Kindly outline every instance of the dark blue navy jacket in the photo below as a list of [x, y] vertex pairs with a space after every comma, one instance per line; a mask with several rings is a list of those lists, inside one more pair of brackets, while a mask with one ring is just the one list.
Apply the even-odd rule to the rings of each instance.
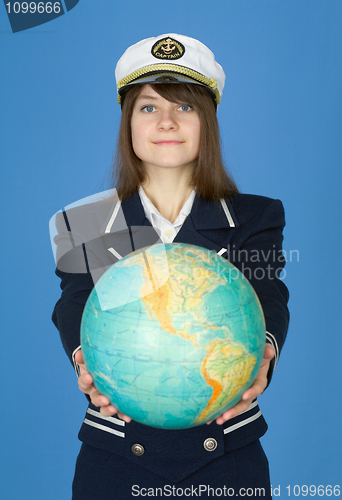
[[[191, 212], [173, 241], [187, 243], [209, 249], [228, 259], [242, 271], [254, 288], [262, 305], [266, 322], [266, 339], [277, 351], [268, 375], [270, 380], [285, 340], [289, 321], [287, 288], [280, 279], [285, 260], [282, 254], [282, 231], [285, 224], [283, 205], [279, 200], [253, 195], [236, 194], [230, 199], [226, 198], [216, 202], [207, 202], [196, 195]], [[89, 199], [55, 215], [56, 231], [53, 239], [56, 245], [56, 273], [61, 279], [62, 296], [55, 306], [52, 319], [59, 331], [65, 351], [77, 370], [73, 357], [80, 346], [80, 323], [86, 301], [97, 280], [113, 263], [135, 250], [162, 241], [145, 215], [138, 191], [121, 203], [114, 189], [108, 195], [97, 201]], [[207, 463], [229, 451], [243, 446], [262, 436], [268, 428], [255, 399], [248, 410], [220, 426], [215, 423], [184, 430], [166, 430], [149, 427], [133, 421], [128, 424], [116, 417], [103, 418], [98, 409], [90, 403], [79, 435], [80, 440], [90, 445], [108, 450], [125, 457], [175, 482], [187, 476]], [[218, 446], [212, 451], [207, 451], [203, 444], [207, 438], [214, 438]], [[145, 448], [143, 456], [136, 456], [131, 449], [137, 442]]]

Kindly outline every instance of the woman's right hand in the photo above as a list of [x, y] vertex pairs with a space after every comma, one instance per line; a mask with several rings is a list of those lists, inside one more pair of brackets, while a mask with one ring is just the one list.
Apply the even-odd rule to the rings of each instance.
[[117, 410], [114, 406], [110, 404], [108, 398], [100, 394], [93, 383], [93, 379], [87, 370], [84, 363], [83, 355], [81, 349], [75, 353], [75, 362], [79, 365], [80, 371], [80, 375], [78, 378], [78, 384], [81, 391], [89, 396], [93, 405], [100, 408], [100, 412], [103, 416], [108, 417], [112, 416], [117, 412], [118, 417], [128, 423], [132, 420], [131, 418], [117, 411]]

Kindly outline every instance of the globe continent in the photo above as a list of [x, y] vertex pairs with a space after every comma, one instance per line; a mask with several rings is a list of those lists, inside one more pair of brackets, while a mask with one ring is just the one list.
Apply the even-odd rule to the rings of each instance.
[[243, 392], [253, 383], [262, 361], [265, 344], [265, 324], [261, 305], [250, 283], [230, 262], [212, 251], [190, 244], [173, 243], [155, 245], [138, 250], [128, 255], [108, 269], [96, 284], [87, 301], [81, 322], [81, 345], [86, 366], [99, 392], [106, 396], [118, 410], [143, 424], [166, 429], [181, 429], [200, 425], [216, 418], [239, 401]]

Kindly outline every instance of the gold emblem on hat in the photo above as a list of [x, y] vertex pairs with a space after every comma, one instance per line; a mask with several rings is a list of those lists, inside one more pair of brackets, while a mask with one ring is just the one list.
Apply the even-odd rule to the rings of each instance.
[[184, 55], [185, 51], [185, 47], [181, 43], [174, 39], [168, 37], [157, 41], [153, 46], [151, 50], [152, 55], [158, 59], [175, 60], [180, 58]]

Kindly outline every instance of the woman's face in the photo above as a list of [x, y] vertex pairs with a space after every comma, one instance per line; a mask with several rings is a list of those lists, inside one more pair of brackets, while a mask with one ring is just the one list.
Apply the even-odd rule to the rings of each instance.
[[200, 119], [198, 113], [186, 103], [181, 104], [169, 102], [152, 89], [149, 85], [144, 85], [134, 105], [131, 122], [132, 144], [134, 152], [147, 168], [164, 167], [164, 168], [193, 167], [194, 163], [198, 156], [200, 140]]

